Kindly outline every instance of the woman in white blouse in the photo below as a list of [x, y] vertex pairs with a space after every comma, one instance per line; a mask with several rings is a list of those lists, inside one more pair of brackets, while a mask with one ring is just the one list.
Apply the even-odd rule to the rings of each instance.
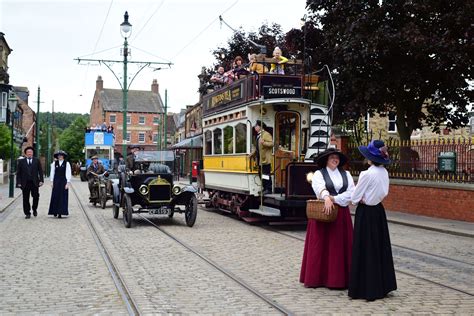
[[51, 165], [51, 171], [50, 178], [52, 187], [52, 191], [48, 215], [53, 215], [56, 217], [60, 218], [64, 215], [68, 215], [68, 190], [70, 186], [71, 182], [71, 167], [69, 163], [65, 159], [67, 156], [66, 152], [60, 150], [54, 154], [55, 161]]
[[313, 219], [308, 219], [307, 230], [300, 279], [305, 287], [324, 287], [336, 289], [343, 289], [348, 288], [352, 247], [353, 227], [348, 206], [354, 187], [354, 183], [350, 174], [341, 167], [347, 163], [348, 158], [338, 150], [331, 148], [318, 155], [316, 161], [320, 170], [316, 171], [312, 178], [312, 186], [317, 198], [325, 201], [325, 212], [330, 213], [338, 206], [338, 214], [336, 220], [330, 223], [320, 222]]
[[388, 173], [384, 166], [391, 162], [384, 141], [374, 140], [367, 146], [360, 146], [359, 150], [368, 161], [369, 169], [361, 173], [351, 198], [354, 204], [358, 204], [355, 217], [351, 272], [348, 295], [355, 299], [364, 299], [371, 301], [385, 297], [389, 292], [397, 289], [389, 232], [384, 208], [381, 202], [388, 195], [389, 187], [389, 178]]

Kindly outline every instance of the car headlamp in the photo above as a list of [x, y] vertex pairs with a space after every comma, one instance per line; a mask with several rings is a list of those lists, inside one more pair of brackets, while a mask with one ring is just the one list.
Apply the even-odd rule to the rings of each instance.
[[181, 187], [177, 185], [175, 185], [172, 189], [173, 194], [176, 195], [180, 194], [181, 192]]
[[143, 184], [143, 185], [140, 186], [139, 190], [140, 194], [145, 195], [147, 195], [149, 191], [148, 186]]

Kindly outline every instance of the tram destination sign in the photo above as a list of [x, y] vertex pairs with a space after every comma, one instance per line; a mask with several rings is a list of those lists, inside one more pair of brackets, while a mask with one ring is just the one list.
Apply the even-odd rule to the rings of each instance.
[[301, 78], [297, 77], [286, 77], [266, 76], [262, 76], [262, 81], [263, 93], [265, 98], [300, 98], [302, 94]]

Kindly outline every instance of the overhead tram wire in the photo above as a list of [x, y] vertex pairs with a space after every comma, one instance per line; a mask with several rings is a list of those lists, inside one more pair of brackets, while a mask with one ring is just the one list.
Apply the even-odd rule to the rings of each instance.
[[[187, 48], [205, 32], [208, 28], [212, 26], [212, 24], [218, 20], [219, 20], [219, 17], [218, 17], [214, 19], [203, 29], [193, 38], [176, 53], [171, 59], [172, 60], [176, 58], [179, 55]], [[227, 8], [221, 13], [219, 14], [221, 15], [225, 13], [233, 7], [240, 1], [238, 0], [236, 0], [234, 3]]]
[[[142, 32], [148, 23], [158, 11], [164, 3], [164, 0], [161, 1], [161, 2], [155, 10], [147, 20], [143, 26], [141, 28], [136, 34], [137, 35], [133, 36], [133, 41], [135, 41], [140, 33]], [[129, 41], [132, 42], [132, 40]]]
[[[90, 56], [94, 56], [95, 53], [96, 55], [96, 50], [99, 42], [101, 38], [105, 25], [108, 19], [109, 14], [114, 0], [111, 0], [111, 1], [108, 8], [104, 21], [100, 30], [99, 35], [96, 42], [94, 47], [93, 52]], [[84, 86], [87, 80], [88, 71], [89, 67], [89, 63], [88, 62], [84, 77], [83, 84], [81, 90], [85, 89], [84, 88]]]

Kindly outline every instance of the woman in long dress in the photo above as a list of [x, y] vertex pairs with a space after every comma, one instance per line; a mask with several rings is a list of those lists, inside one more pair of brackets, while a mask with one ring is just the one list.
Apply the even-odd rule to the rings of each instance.
[[348, 287], [349, 281], [352, 245], [353, 229], [352, 222], [348, 206], [354, 186], [353, 180], [349, 172], [345, 171], [342, 167], [349, 159], [337, 149], [328, 149], [316, 157], [316, 162], [321, 169], [315, 172], [312, 178], [312, 186], [317, 198], [325, 201], [325, 212], [330, 213], [334, 207], [338, 207], [338, 214], [335, 221], [329, 223], [316, 221], [315, 219], [308, 219], [307, 229], [300, 277], [300, 281], [306, 287], [325, 287], [335, 289], [344, 289]]
[[387, 148], [382, 140], [374, 140], [367, 146], [360, 146], [359, 150], [368, 161], [370, 167], [365, 171], [361, 172], [356, 186], [351, 198], [353, 203], [358, 204], [355, 217], [351, 273], [348, 295], [354, 299], [364, 299], [371, 301], [385, 297], [389, 292], [397, 289], [389, 232], [384, 208], [381, 202], [388, 195], [389, 187], [389, 178], [388, 173], [384, 166], [390, 163]]
[[68, 215], [68, 189], [70, 188], [71, 180], [71, 167], [69, 163], [64, 159], [68, 156], [65, 152], [60, 150], [54, 154], [55, 161], [51, 165], [51, 170], [50, 179], [52, 183], [52, 191], [48, 215], [53, 215], [56, 217], [60, 218], [64, 215]]

